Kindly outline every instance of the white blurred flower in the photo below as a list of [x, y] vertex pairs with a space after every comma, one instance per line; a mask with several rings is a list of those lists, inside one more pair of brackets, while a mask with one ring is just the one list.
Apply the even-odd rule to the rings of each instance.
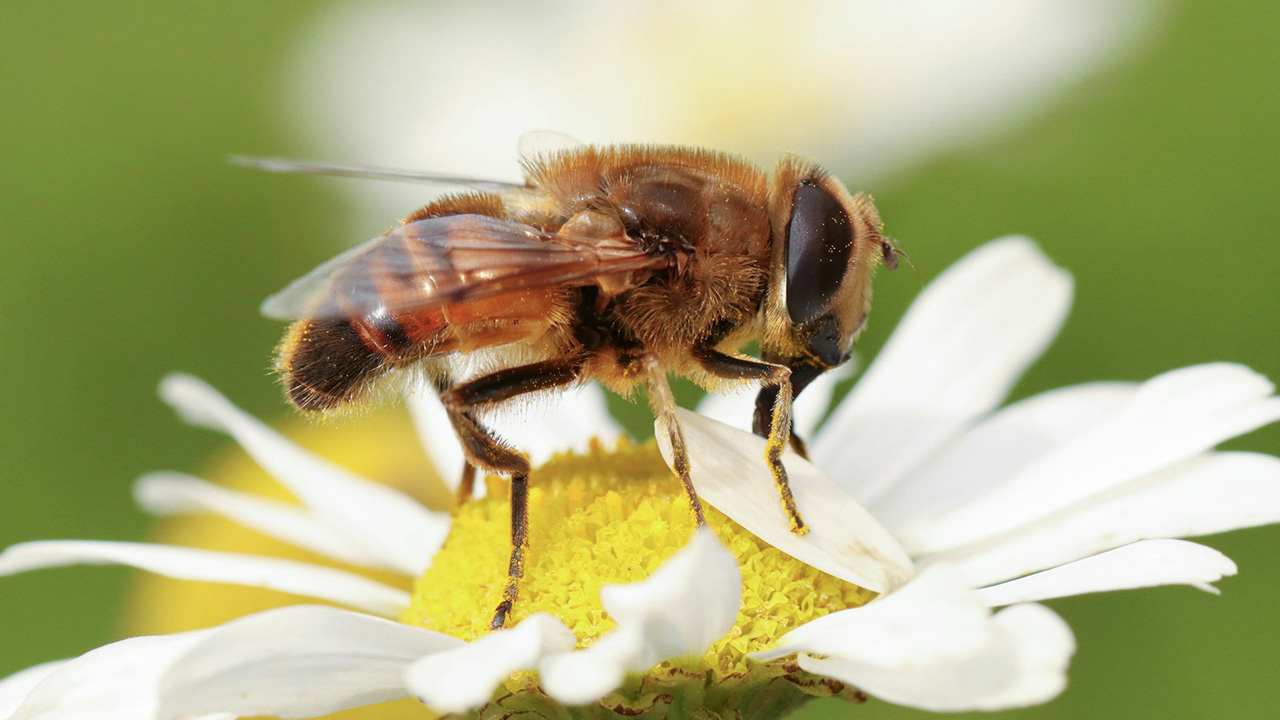
[[[1049, 104], [1058, 91], [1118, 57], [1151, 27], [1157, 3], [1098, 0], [971, 0], [957, 3], [821, 0], [806, 3], [736, 2], [623, 2], [478, 3], [365, 0], [332, 5], [303, 34], [283, 84], [289, 132], [301, 132], [304, 152], [332, 160], [517, 179], [514, 140], [528, 129], [553, 129], [593, 142], [644, 142], [706, 145], [770, 164], [786, 151], [815, 157], [853, 184], [911, 165], [973, 137], [998, 131]], [[365, 234], [423, 203], [423, 189], [350, 182], [342, 187], [358, 195], [359, 230]]]

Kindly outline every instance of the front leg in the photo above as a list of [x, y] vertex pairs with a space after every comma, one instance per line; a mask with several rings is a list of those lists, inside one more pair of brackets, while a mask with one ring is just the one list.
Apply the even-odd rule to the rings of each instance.
[[[778, 396], [779, 387], [775, 385], [762, 387], [756, 398], [752, 429], [756, 435], [767, 438], [771, 432], [772, 417]], [[807, 447], [804, 441], [794, 430], [794, 418], [793, 416], [789, 436], [790, 444], [794, 452], [803, 458], [808, 459]], [[793, 375], [791, 397], [792, 405], [797, 394]]]
[[782, 462], [782, 455], [789, 440], [793, 438], [791, 411], [792, 397], [790, 371], [787, 367], [749, 358], [731, 356], [710, 348], [696, 348], [693, 355], [702, 368], [715, 377], [726, 380], [754, 380], [762, 382], [761, 399], [757, 401], [756, 428], [760, 431], [762, 401], [770, 392], [773, 396], [766, 446], [765, 457], [791, 523], [791, 531], [799, 536], [809, 532], [797, 508], [789, 484], [786, 470]]

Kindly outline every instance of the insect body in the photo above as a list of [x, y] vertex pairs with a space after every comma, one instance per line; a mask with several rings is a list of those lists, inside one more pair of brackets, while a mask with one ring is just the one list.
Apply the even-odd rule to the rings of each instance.
[[[844, 362], [868, 315], [873, 270], [883, 259], [891, 268], [897, 256], [893, 245], [881, 237], [879, 218], [869, 198], [850, 194], [840, 182], [813, 164], [789, 157], [778, 164], [772, 179], [750, 163], [722, 153], [674, 147], [580, 145], [525, 160], [526, 183], [515, 185], [448, 178], [481, 189], [441, 199], [420, 209], [391, 231], [330, 261], [264, 303], [264, 314], [294, 321], [279, 349], [278, 364], [290, 402], [305, 411], [337, 410], [361, 399], [396, 370], [420, 369], [435, 385], [466, 453], [463, 493], [469, 495], [476, 468], [512, 477], [512, 548], [507, 585], [493, 627], [506, 624], [523, 571], [529, 462], [480, 423], [476, 411], [531, 393], [595, 380], [623, 395], [643, 385], [674, 452], [674, 464], [698, 522], [705, 524], [666, 377], [672, 371], [711, 389], [747, 381], [761, 384], [753, 424], [756, 433], [768, 438], [766, 456], [794, 532], [807, 531], [789, 491], [781, 454], [789, 441], [803, 454], [803, 445], [791, 432], [791, 400], [820, 373]], [[271, 170], [342, 171], [347, 168], [252, 161]], [[736, 354], [741, 345], [759, 340], [760, 360]], [[441, 180], [435, 176], [410, 174], [410, 179]]]

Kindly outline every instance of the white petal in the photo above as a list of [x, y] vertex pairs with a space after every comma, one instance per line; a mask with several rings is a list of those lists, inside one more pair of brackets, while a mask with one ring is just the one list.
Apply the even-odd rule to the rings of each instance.
[[732, 628], [741, 602], [741, 577], [736, 560], [711, 530], [701, 529], [696, 531], [688, 544], [659, 567], [651, 576], [637, 583], [606, 585], [600, 589], [601, 602], [609, 616], [620, 626], [643, 626], [651, 643], [651, 652], [659, 658], [648, 665], [673, 657], [702, 652]]
[[770, 660], [801, 652], [839, 657], [848, 660], [868, 663], [883, 668], [904, 670], [926, 664], [947, 662], [971, 656], [992, 642], [994, 629], [990, 611], [963, 577], [953, 567], [937, 566], [924, 571], [901, 588], [864, 606], [832, 613], [807, 623], [784, 635], [773, 649], [751, 655], [756, 660]]
[[[422, 383], [406, 394], [406, 404], [414, 424], [419, 439], [439, 478], [452, 490], [457, 491], [465, 457], [448, 416], [435, 390], [427, 383]], [[475, 488], [476, 497], [483, 497], [486, 492], [485, 482], [477, 482]]]
[[735, 559], [710, 530], [698, 530], [688, 544], [643, 581], [627, 585], [608, 585], [601, 589], [601, 599], [607, 613], [618, 625], [584, 650], [550, 656], [541, 663], [542, 687], [552, 698], [573, 706], [595, 701], [620, 685], [627, 672], [644, 671], [667, 659], [701, 653], [733, 627], [741, 601], [741, 576]]
[[1236, 573], [1236, 565], [1227, 557], [1213, 548], [1186, 541], [1165, 539], [1142, 541], [1012, 581], [980, 590], [979, 594], [988, 605], [998, 606], [1092, 593], [1176, 584], [1190, 585], [1216, 594], [1217, 589], [1208, 584]]
[[[853, 360], [821, 375], [807, 387], [793, 405], [793, 418], [795, 431], [803, 439], [808, 440], [816, 430], [829, 409], [836, 385], [854, 375], [858, 366]], [[742, 388], [732, 388], [722, 392], [708, 392], [697, 404], [697, 413], [738, 429], [750, 431], [754, 414], [756, 393], [749, 385]]]
[[[486, 424], [518, 450], [527, 453], [535, 466], [545, 463], [555, 453], [564, 451], [585, 452], [594, 437], [610, 444], [626, 433], [608, 411], [604, 391], [593, 383], [569, 391], [538, 399], [515, 409], [518, 411], [497, 412], [485, 417]], [[448, 417], [435, 391], [426, 384], [407, 395], [407, 402], [421, 441], [440, 476], [450, 488], [456, 489], [463, 464], [464, 456]], [[485, 491], [484, 483], [477, 483], [476, 492], [481, 498]]]
[[1266, 379], [1243, 366], [1221, 363], [1190, 367], [1165, 373], [1143, 384], [1128, 403], [1084, 433], [1026, 467], [1000, 487], [942, 517], [904, 534], [904, 540], [914, 553], [935, 552], [989, 538], [1042, 519], [1058, 511], [1200, 453], [1222, 441], [1280, 419], [1280, 398], [1270, 397], [1275, 387]]
[[154, 718], [157, 706], [157, 685], [162, 674], [179, 656], [195, 644], [208, 630], [174, 635], [132, 638], [101, 647], [58, 666], [30, 691], [9, 720], [134, 720]]
[[915, 524], [922, 524], [969, 501], [1012, 477], [1016, 472], [1072, 437], [1079, 434], [1126, 402], [1137, 388], [1136, 384], [1099, 382], [1057, 389], [1037, 395], [1000, 410], [970, 429], [917, 469], [868, 508], [887, 527], [896, 534]]
[[835, 657], [824, 660], [801, 654], [798, 664], [806, 670], [838, 679], [888, 702], [940, 712], [975, 710], [995, 710], [1027, 706], [1045, 702], [1059, 694], [1066, 686], [1066, 669], [1075, 648], [1070, 630], [1062, 619], [1046, 608], [1035, 605], [1017, 605], [998, 613], [992, 618], [993, 638], [983, 649], [967, 657], [941, 662], [926, 662], [910, 667], [887, 667], [872, 663]]
[[[978, 594], [970, 590], [965, 577], [952, 567], [938, 566], [926, 570], [901, 589], [864, 606], [824, 616], [785, 635], [778, 648], [751, 656], [764, 661], [799, 651], [798, 663], [805, 669], [842, 680], [889, 701], [934, 710], [997, 709], [1041, 702], [1060, 692], [1065, 683], [1065, 667], [1075, 645], [1065, 624], [1053, 613], [1037, 606], [1019, 606], [993, 616]], [[825, 660], [815, 659], [812, 654], [825, 655]]]
[[749, 432], [752, 428], [756, 394], [750, 387], [740, 389], [728, 389], [724, 392], [709, 392], [697, 403], [697, 413], [733, 428]]
[[1217, 453], [1203, 455], [1146, 477], [1092, 501], [1075, 506], [1021, 530], [979, 544], [922, 558], [921, 564], [944, 562], [957, 564], [978, 585], [994, 584], [1145, 539], [1206, 535], [1241, 528], [1280, 522], [1280, 458], [1254, 453]]
[[559, 620], [545, 613], [538, 613], [528, 617], [511, 629], [494, 631], [460, 648], [429, 655], [417, 661], [409, 668], [406, 677], [409, 690], [433, 710], [440, 713], [458, 713], [484, 705], [505, 678], [517, 671], [536, 669], [540, 661], [549, 654], [572, 651], [577, 641], [571, 630]]
[[220, 515], [236, 523], [293, 545], [339, 561], [362, 565], [376, 562], [358, 547], [296, 506], [229, 489], [188, 475], [167, 472], [147, 474], [135, 482], [134, 499], [150, 513], [163, 516], [209, 512]]
[[416, 577], [424, 571], [443, 542], [450, 525], [448, 514], [432, 512], [413, 499], [388, 487], [369, 481], [304, 450], [264, 424], [244, 413], [204, 382], [186, 375], [171, 375], [162, 380], [160, 395], [189, 422], [228, 433], [265, 469], [289, 488], [316, 517], [384, 567], [401, 571]]
[[[682, 409], [677, 412], [690, 452], [691, 473], [697, 492], [707, 502], [750, 531], [782, 551], [829, 574], [876, 592], [886, 592], [904, 583], [913, 574], [911, 560], [894, 538], [864, 509], [819, 470], [789, 450], [783, 457], [799, 512], [811, 531], [802, 536], [792, 533], [779, 494], [764, 457], [765, 440]], [[670, 448], [665, 433], [656, 433], [664, 458], [671, 464]]]
[[1014, 237], [994, 241], [972, 252], [945, 271], [918, 296], [881, 352], [823, 429], [811, 448], [811, 458], [865, 505], [882, 496], [906, 474], [974, 420], [998, 406], [1030, 363], [1037, 359], [1060, 329], [1072, 299], [1072, 278], [1049, 261], [1029, 239]]
[[177, 579], [247, 585], [325, 600], [388, 616], [398, 616], [408, 607], [410, 594], [352, 573], [284, 559], [181, 547], [123, 542], [55, 540], [22, 543], [9, 547], [0, 554], [0, 576], [37, 569], [78, 564], [123, 564]]
[[28, 668], [0, 680], [0, 718], [8, 718], [39, 683], [43, 682], [53, 672], [64, 665], [68, 661], [60, 660], [45, 663]]
[[268, 715], [283, 718], [308, 718], [365, 705], [408, 697], [403, 675], [412, 662], [425, 655], [457, 648], [464, 642], [436, 632], [332, 608], [309, 606], [293, 606], [247, 616], [210, 630], [168, 668], [160, 681], [157, 720], [176, 720], [201, 713], [226, 712], [242, 716]]

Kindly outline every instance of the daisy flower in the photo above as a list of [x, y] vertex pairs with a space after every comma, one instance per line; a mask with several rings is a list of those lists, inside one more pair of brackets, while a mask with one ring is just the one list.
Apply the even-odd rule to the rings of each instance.
[[[136, 488], [141, 504], [159, 514], [213, 513], [345, 564], [345, 570], [277, 558], [171, 546], [87, 541], [21, 543], [0, 554], [0, 574], [74, 563], [122, 563], [171, 577], [266, 587], [340, 606], [297, 605], [256, 613], [205, 630], [124, 640], [67, 661], [36, 666], [0, 682], [0, 716], [9, 719], [311, 717], [397, 698], [416, 697], [435, 711], [491, 717], [519, 712], [558, 718], [612, 715], [779, 717], [814, 696], [874, 697], [931, 710], [999, 709], [1044, 702], [1062, 691], [1074, 642], [1063, 620], [1034, 601], [1090, 592], [1179, 583], [1203, 588], [1236, 570], [1218, 551], [1176, 538], [1280, 521], [1280, 459], [1259, 454], [1213, 452], [1215, 444], [1280, 418], [1271, 383], [1242, 367], [1221, 363], [1176, 370], [1141, 384], [1092, 384], [1055, 390], [997, 410], [1018, 375], [1046, 347], [1068, 310], [1071, 281], [1027, 240], [1012, 237], [976, 250], [929, 285], [848, 397], [820, 424], [833, 380], [808, 390], [796, 420], [812, 436], [812, 463], [792, 455], [786, 461], [809, 535], [792, 535], [764, 464], [761, 438], [689, 411], [682, 415], [698, 491], [712, 507], [709, 530], [697, 530], [657, 447], [624, 438], [591, 388], [559, 404], [524, 437], [544, 462], [532, 477], [530, 558], [511, 630], [486, 631], [506, 573], [506, 485], [492, 478], [486, 495], [443, 514], [306, 452], [190, 376], [166, 378], [160, 394], [190, 422], [226, 432], [297, 497], [297, 505], [273, 501], [176, 474], [147, 475]], [[423, 435], [449, 478], [455, 473], [431, 398], [424, 392], [411, 399]], [[373, 580], [358, 569], [388, 571], [416, 579], [411, 593]], [[702, 409], [719, 415], [737, 401], [713, 395]]]

